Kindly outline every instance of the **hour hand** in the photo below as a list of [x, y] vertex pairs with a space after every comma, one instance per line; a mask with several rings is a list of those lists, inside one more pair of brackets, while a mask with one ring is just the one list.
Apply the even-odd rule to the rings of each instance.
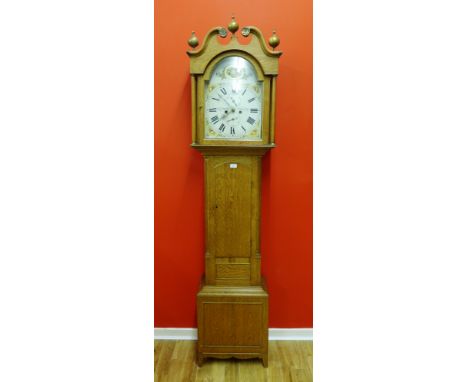
[[221, 99], [227, 104], [228, 108], [232, 108], [231, 104], [220, 94], [217, 95], [221, 98], [219, 99]]
[[231, 115], [230, 108], [220, 109], [221, 117], [219, 118], [223, 119], [229, 116], [230, 113]]

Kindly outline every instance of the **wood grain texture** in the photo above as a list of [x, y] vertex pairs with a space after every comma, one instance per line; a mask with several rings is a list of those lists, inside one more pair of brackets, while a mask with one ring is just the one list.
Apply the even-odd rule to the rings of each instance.
[[233, 357], [242, 359], [253, 358], [258, 358], [262, 359], [264, 366], [268, 366], [268, 295], [265, 284], [261, 286], [247, 286], [239, 287], [206, 285], [202, 284], [201, 289], [197, 296], [197, 317], [198, 325], [197, 362], [200, 366], [207, 358], [229, 358]]
[[[207, 200], [210, 215], [212, 219], [208, 227], [208, 233], [211, 237], [209, 251], [214, 253], [215, 257], [250, 257], [250, 250], [251, 232], [248, 228], [252, 217], [251, 193], [252, 177], [252, 157], [225, 156], [227, 157], [211, 157], [205, 158], [208, 181], [207, 184], [211, 193]], [[230, 164], [234, 164], [236, 168], [230, 168]]]
[[240, 155], [263, 156], [270, 150], [276, 147], [276, 144], [262, 145], [239, 146], [231, 145], [220, 145], [216, 146], [210, 145], [203, 145], [194, 143], [190, 146], [199, 151], [205, 156], [217, 156], [236, 155]]
[[202, 368], [196, 366], [196, 341], [180, 341], [156, 340], [154, 344], [154, 382], [161, 382], [268, 382], [272, 381], [279, 382], [312, 382], [312, 360], [313, 348], [312, 341], [269, 341], [270, 355], [270, 363], [269, 368], [264, 368], [259, 360], [239, 360], [235, 359], [223, 360], [207, 360]]
[[206, 241], [205, 272], [206, 282], [202, 281], [201, 289], [197, 296], [197, 322], [199, 333], [197, 362], [200, 366], [209, 357], [261, 358], [265, 367], [268, 366], [268, 296], [266, 285], [261, 281], [260, 251], [261, 155], [205, 155], [205, 219]]
[[243, 279], [250, 280], [250, 264], [217, 264], [217, 270], [216, 279]]
[[[234, 156], [216, 156], [206, 155], [204, 159], [205, 165], [205, 200], [206, 244], [205, 272], [207, 284], [216, 285], [260, 285], [260, 237], [259, 233], [260, 219], [260, 208], [261, 156], [240, 155]], [[228, 264], [219, 262], [223, 259], [233, 259]]]
[[195, 143], [197, 140], [197, 122], [196, 103], [196, 99], [197, 77], [193, 75], [191, 75], [191, 88], [192, 110], [192, 143]]

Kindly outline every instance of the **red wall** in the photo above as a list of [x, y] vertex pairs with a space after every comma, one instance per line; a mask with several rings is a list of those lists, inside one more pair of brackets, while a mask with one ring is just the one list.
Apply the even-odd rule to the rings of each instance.
[[200, 153], [189, 147], [191, 140], [191, 121], [189, 59], [185, 52], [189, 48], [186, 42], [193, 29], [201, 41], [208, 30], [216, 26], [227, 26], [233, 12], [240, 26], [255, 25], [269, 38], [274, 28], [281, 40], [278, 50], [282, 50], [277, 88], [277, 103], [276, 148], [266, 155], [263, 163], [261, 248], [262, 260], [262, 272], [267, 278], [270, 296], [270, 327], [312, 327], [312, 0], [283, 1], [277, 0], [238, 0], [232, 3], [221, 0], [156, 0], [155, 5], [155, 254], [155, 327], [196, 327], [196, 311], [195, 300], [204, 265], [203, 161]]

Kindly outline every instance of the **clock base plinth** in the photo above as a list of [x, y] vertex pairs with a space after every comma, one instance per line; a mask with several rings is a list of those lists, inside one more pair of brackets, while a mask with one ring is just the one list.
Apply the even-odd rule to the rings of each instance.
[[262, 359], [264, 367], [268, 367], [268, 294], [265, 282], [257, 286], [238, 286], [240, 287], [206, 285], [203, 279], [197, 299], [198, 340], [197, 347], [197, 362], [200, 367], [206, 358], [237, 358], [241, 359], [254, 358]]

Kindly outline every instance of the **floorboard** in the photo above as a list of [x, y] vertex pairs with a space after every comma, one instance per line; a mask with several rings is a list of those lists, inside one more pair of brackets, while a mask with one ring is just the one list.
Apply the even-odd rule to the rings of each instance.
[[312, 354], [313, 350], [312, 341], [269, 341], [269, 368], [264, 368], [260, 360], [242, 360], [232, 359], [226, 360], [208, 359], [200, 369], [196, 364], [196, 341], [168, 340], [154, 340], [154, 382], [268, 382], [272, 381], [279, 382], [312, 382]]

